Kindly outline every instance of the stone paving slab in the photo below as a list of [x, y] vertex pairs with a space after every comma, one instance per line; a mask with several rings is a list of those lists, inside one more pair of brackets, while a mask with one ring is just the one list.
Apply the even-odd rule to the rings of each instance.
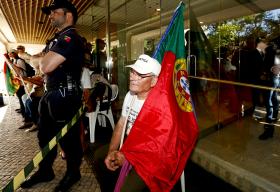
[[[7, 105], [3, 107], [0, 107], [0, 188], [2, 188], [21, 170], [26, 166], [29, 162], [39, 151], [37, 136], [37, 132], [26, 132], [17, 128], [23, 124], [21, 115], [16, 112], [15, 109], [19, 108], [18, 101], [16, 97], [10, 97], [6, 102]], [[88, 163], [84, 157], [81, 167], [81, 173], [82, 177], [80, 181], [71, 188], [70, 192], [77, 192], [81, 191], [86, 192], [100, 192], [100, 189], [91, 167]], [[39, 184], [30, 189], [22, 189], [20, 188], [16, 191], [48, 192], [52, 191], [62, 178], [66, 170], [66, 162], [58, 156], [53, 166], [56, 177], [53, 181]]]

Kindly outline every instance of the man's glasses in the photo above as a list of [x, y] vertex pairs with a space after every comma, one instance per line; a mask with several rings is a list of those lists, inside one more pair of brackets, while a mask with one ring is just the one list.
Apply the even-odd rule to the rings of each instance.
[[144, 79], [148, 77], [154, 76], [154, 75], [150, 73], [148, 74], [141, 74], [136, 71], [132, 69], [130, 69], [130, 74], [131, 74], [135, 75], [139, 77], [139, 80]]

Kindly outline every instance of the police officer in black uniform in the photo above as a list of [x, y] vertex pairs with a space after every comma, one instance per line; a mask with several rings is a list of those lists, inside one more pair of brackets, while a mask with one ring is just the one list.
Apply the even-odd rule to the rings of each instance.
[[[40, 69], [45, 75], [46, 92], [40, 101], [39, 108], [39, 129], [38, 134], [39, 146], [42, 148], [59, 132], [64, 125], [70, 121], [81, 105], [81, 101], [80, 78], [84, 53], [84, 49], [81, 38], [77, 33], [73, 25], [76, 23], [78, 15], [75, 6], [67, 0], [54, 0], [51, 5], [42, 8], [43, 12], [49, 15], [52, 26], [56, 27], [59, 31], [44, 50], [45, 54], [40, 63]], [[76, 123], [61, 140], [60, 144], [66, 155], [67, 169], [66, 174], [54, 191], [66, 191], [81, 178], [80, 171], [80, 167], [82, 156], [82, 148], [79, 133], [79, 123]], [[29, 188], [38, 183], [50, 181], [54, 178], [54, 174], [52, 166], [57, 154], [57, 148], [55, 147], [46, 156], [39, 165], [39, 170], [21, 185], [22, 188]]]

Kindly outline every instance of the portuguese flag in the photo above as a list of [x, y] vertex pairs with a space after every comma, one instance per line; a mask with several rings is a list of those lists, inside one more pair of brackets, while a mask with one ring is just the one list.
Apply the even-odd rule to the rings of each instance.
[[187, 161], [195, 145], [198, 134], [198, 127], [190, 94], [189, 89], [188, 75], [186, 71], [186, 65], [184, 41], [184, 4], [180, 3], [175, 12], [172, 19], [155, 52], [153, 57], [157, 59], [162, 65], [162, 69], [157, 84], [149, 94], [132, 128], [130, 133], [121, 149], [127, 160], [141, 177], [152, 192], [166, 192], [171, 190], [179, 179], [185, 167]]
[[6, 88], [9, 95], [11, 96], [15, 94], [19, 88], [20, 87], [20, 83], [18, 79], [15, 79], [11, 69], [8, 66], [6, 62], [4, 64], [4, 76], [6, 84]]

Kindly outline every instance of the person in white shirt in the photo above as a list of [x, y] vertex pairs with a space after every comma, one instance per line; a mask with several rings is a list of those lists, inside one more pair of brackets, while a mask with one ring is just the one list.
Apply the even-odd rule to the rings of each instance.
[[30, 63], [31, 55], [26, 52], [25, 51], [25, 47], [21, 45], [18, 45], [17, 48], [17, 52], [19, 57], [25, 60], [26, 63]]

